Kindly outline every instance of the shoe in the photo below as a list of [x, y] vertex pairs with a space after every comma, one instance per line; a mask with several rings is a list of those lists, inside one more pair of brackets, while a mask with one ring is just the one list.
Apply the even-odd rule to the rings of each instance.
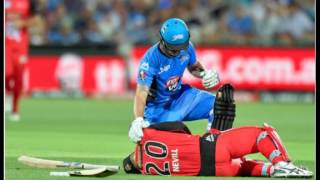
[[20, 115], [16, 113], [13, 113], [10, 118], [11, 121], [16, 122], [20, 121]]
[[6, 113], [10, 113], [12, 110], [12, 96], [10, 95], [6, 95], [5, 98], [5, 111]]
[[313, 173], [312, 172], [302, 168], [296, 166], [289, 162], [282, 161], [274, 165], [274, 171], [271, 176], [272, 177], [278, 177], [295, 178], [309, 178], [313, 177]]

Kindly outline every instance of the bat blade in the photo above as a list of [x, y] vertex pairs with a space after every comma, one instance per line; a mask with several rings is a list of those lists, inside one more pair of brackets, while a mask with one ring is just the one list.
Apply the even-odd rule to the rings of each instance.
[[119, 168], [119, 166], [107, 165], [101, 165], [85, 163], [75, 162], [71, 162], [56, 160], [52, 160], [39, 158], [28, 156], [23, 155], [18, 158], [18, 161], [24, 164], [32, 167], [43, 168], [63, 168], [82, 169], [93, 169], [102, 168], [106, 167], [108, 170], [115, 169]]
[[62, 167], [64, 166], [64, 162], [63, 161], [51, 160], [44, 159], [32, 157], [23, 155], [18, 158], [18, 161], [24, 164], [32, 167], [43, 168], [56, 168], [60, 166]]

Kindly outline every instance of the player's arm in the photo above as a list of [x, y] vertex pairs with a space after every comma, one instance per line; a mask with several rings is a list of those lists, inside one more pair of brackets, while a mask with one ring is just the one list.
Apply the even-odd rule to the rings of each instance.
[[28, 28], [38, 26], [41, 21], [41, 11], [37, 4], [38, 3], [34, 0], [30, 0], [29, 5], [29, 14], [28, 18], [22, 18], [23, 14], [20, 12], [14, 11], [16, 12], [10, 12], [6, 13], [6, 18], [7, 16], [9, 20], [14, 23], [15, 27], [19, 29], [24, 28]]
[[189, 66], [188, 69], [190, 73], [194, 76], [198, 78], [202, 78], [203, 76], [203, 72], [204, 74], [205, 70], [202, 64], [198, 61], [197, 60], [195, 64]]
[[142, 128], [148, 127], [149, 126], [149, 122], [143, 120], [145, 106], [149, 91], [149, 89], [147, 86], [138, 84], [136, 90], [136, 92], [134, 100], [134, 114], [135, 118], [133, 122], [131, 123], [128, 134], [130, 139], [135, 143], [139, 142], [142, 138], [143, 136], [143, 132]]
[[205, 88], [210, 88], [215, 86], [220, 82], [219, 78], [218, 73], [217, 71], [213, 69], [211, 70], [205, 70], [204, 66], [198, 61], [196, 61], [196, 62], [188, 67], [189, 72], [194, 76], [200, 78], [202, 78], [202, 83]]
[[136, 90], [136, 92], [134, 100], [134, 113], [135, 119], [140, 118], [138, 117], [143, 117], [147, 98], [149, 91], [149, 87], [148, 87], [144, 85], [139, 85], [138, 83]]

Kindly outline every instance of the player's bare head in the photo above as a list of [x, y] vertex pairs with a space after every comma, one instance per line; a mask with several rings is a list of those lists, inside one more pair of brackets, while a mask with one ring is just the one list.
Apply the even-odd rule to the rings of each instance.
[[138, 168], [137, 168], [135, 164], [137, 164], [134, 161], [134, 153], [132, 153], [128, 155], [123, 161], [123, 167], [124, 171], [128, 174], [140, 174], [140, 172]]
[[177, 56], [180, 52], [180, 51], [188, 48], [189, 44], [190, 35], [189, 30], [187, 26], [183, 20], [176, 18], [172, 18], [167, 20], [166, 20], [161, 27], [159, 34], [160, 34], [160, 42], [161, 50], [167, 55], [172, 57]]

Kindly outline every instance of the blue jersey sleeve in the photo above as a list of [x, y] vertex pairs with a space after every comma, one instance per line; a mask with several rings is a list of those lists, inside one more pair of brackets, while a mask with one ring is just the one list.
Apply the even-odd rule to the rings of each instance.
[[196, 63], [196, 55], [194, 47], [192, 43], [190, 41], [190, 44], [188, 48], [188, 53], [190, 56], [189, 65], [192, 65]]
[[141, 85], [145, 85], [149, 87], [150, 87], [155, 76], [157, 72], [156, 67], [156, 59], [154, 58], [147, 52], [142, 59], [139, 65], [138, 71], [137, 84]]

